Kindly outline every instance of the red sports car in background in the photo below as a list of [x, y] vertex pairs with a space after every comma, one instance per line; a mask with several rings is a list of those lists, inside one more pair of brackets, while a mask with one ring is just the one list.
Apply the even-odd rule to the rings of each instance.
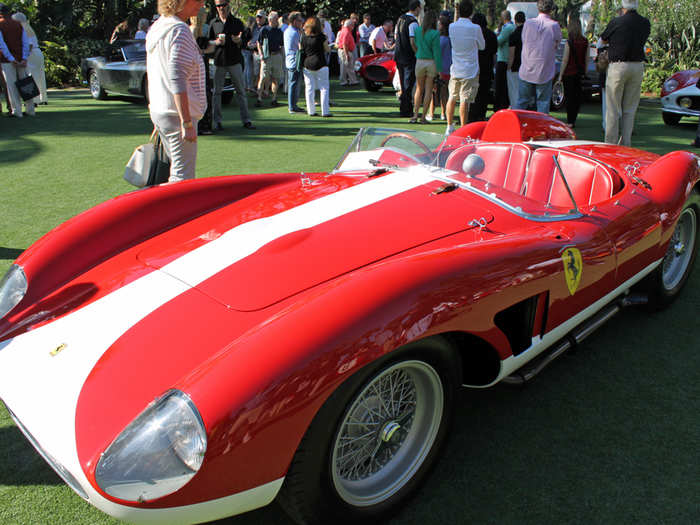
[[333, 171], [321, 173], [291, 173], [205, 178], [150, 187], [114, 198], [58, 226], [24, 252], [0, 282], [0, 396], [23, 434], [75, 492], [108, 514], [136, 523], [198, 523], [244, 512], [278, 499], [298, 523], [375, 523], [400, 507], [426, 477], [448, 436], [458, 386], [485, 387], [501, 382], [523, 383], [627, 305], [648, 302], [656, 308], [667, 306], [682, 291], [696, 257], [700, 208], [698, 157], [680, 150], [660, 157], [637, 149], [576, 140], [570, 128], [545, 114], [503, 110], [486, 122], [471, 123], [447, 137], [425, 132], [363, 127]]
[[355, 63], [355, 70], [363, 79], [365, 88], [369, 91], [378, 91], [384, 86], [393, 88], [393, 80], [396, 70], [396, 65], [394, 61], [394, 54], [392, 50], [390, 52], [366, 55], [357, 59]]
[[694, 69], [677, 72], [664, 82], [661, 93], [662, 115], [664, 123], [668, 125], [675, 125], [679, 123], [682, 117], [700, 117], [700, 69]]

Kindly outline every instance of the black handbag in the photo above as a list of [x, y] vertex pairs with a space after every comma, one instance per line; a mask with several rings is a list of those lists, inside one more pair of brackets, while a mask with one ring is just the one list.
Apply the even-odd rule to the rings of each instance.
[[36, 97], [40, 95], [39, 90], [32, 76], [27, 76], [23, 78], [16, 81], [15, 84], [21, 97], [23, 101], [27, 101]]
[[156, 132], [156, 138], [154, 146], [155, 150], [155, 154], [151, 166], [146, 186], [151, 186], [167, 182], [170, 175], [170, 160], [165, 151], [160, 135]]

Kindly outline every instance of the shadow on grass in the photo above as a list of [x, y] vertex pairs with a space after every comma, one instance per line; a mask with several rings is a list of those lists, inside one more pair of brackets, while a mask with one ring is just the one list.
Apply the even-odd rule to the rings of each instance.
[[0, 260], [15, 260], [24, 251], [23, 249], [9, 248], [0, 246]]
[[0, 486], [57, 485], [64, 484], [61, 479], [34, 449], [15, 425], [0, 428], [0, 478]]

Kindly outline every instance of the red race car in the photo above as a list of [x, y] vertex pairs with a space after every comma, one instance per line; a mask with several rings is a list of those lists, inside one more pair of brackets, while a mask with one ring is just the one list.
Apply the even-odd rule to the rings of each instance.
[[384, 53], [370, 54], [358, 58], [355, 63], [355, 71], [362, 77], [365, 88], [369, 91], [378, 91], [384, 86], [393, 88], [393, 80], [396, 70], [396, 64], [394, 61], [394, 53], [392, 51]]
[[341, 523], [380, 519], [399, 508], [429, 472], [447, 438], [457, 388], [525, 382], [626, 305], [645, 303], [664, 308], [682, 291], [696, 257], [700, 206], [698, 158], [683, 150], [660, 156], [635, 149], [576, 140], [569, 128], [545, 114], [503, 110], [486, 123], [473, 123], [446, 137], [428, 132], [362, 128], [335, 169], [327, 173], [232, 176], [180, 182], [139, 190], [105, 202], [57, 227], [22, 254], [0, 283], [0, 396], [20, 429], [57, 473], [85, 500], [113, 516], [137, 523], [195, 523], [244, 512], [278, 499], [298, 523]]

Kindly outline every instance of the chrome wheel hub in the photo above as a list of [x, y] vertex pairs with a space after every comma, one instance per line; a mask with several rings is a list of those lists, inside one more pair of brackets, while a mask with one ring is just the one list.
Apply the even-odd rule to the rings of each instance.
[[440, 377], [430, 365], [421, 361], [405, 361], [392, 366], [372, 379], [354, 399], [343, 417], [333, 442], [331, 472], [333, 484], [340, 497], [348, 503], [357, 506], [368, 506], [382, 502], [402, 488], [416, 472], [425, 459], [435, 440], [442, 418], [444, 398]]
[[668, 291], [673, 290], [683, 280], [693, 256], [693, 252], [696, 243], [697, 229], [697, 216], [694, 208], [688, 207], [682, 212], [674, 231], [667, 251], [662, 263], [662, 280], [664, 288]]

